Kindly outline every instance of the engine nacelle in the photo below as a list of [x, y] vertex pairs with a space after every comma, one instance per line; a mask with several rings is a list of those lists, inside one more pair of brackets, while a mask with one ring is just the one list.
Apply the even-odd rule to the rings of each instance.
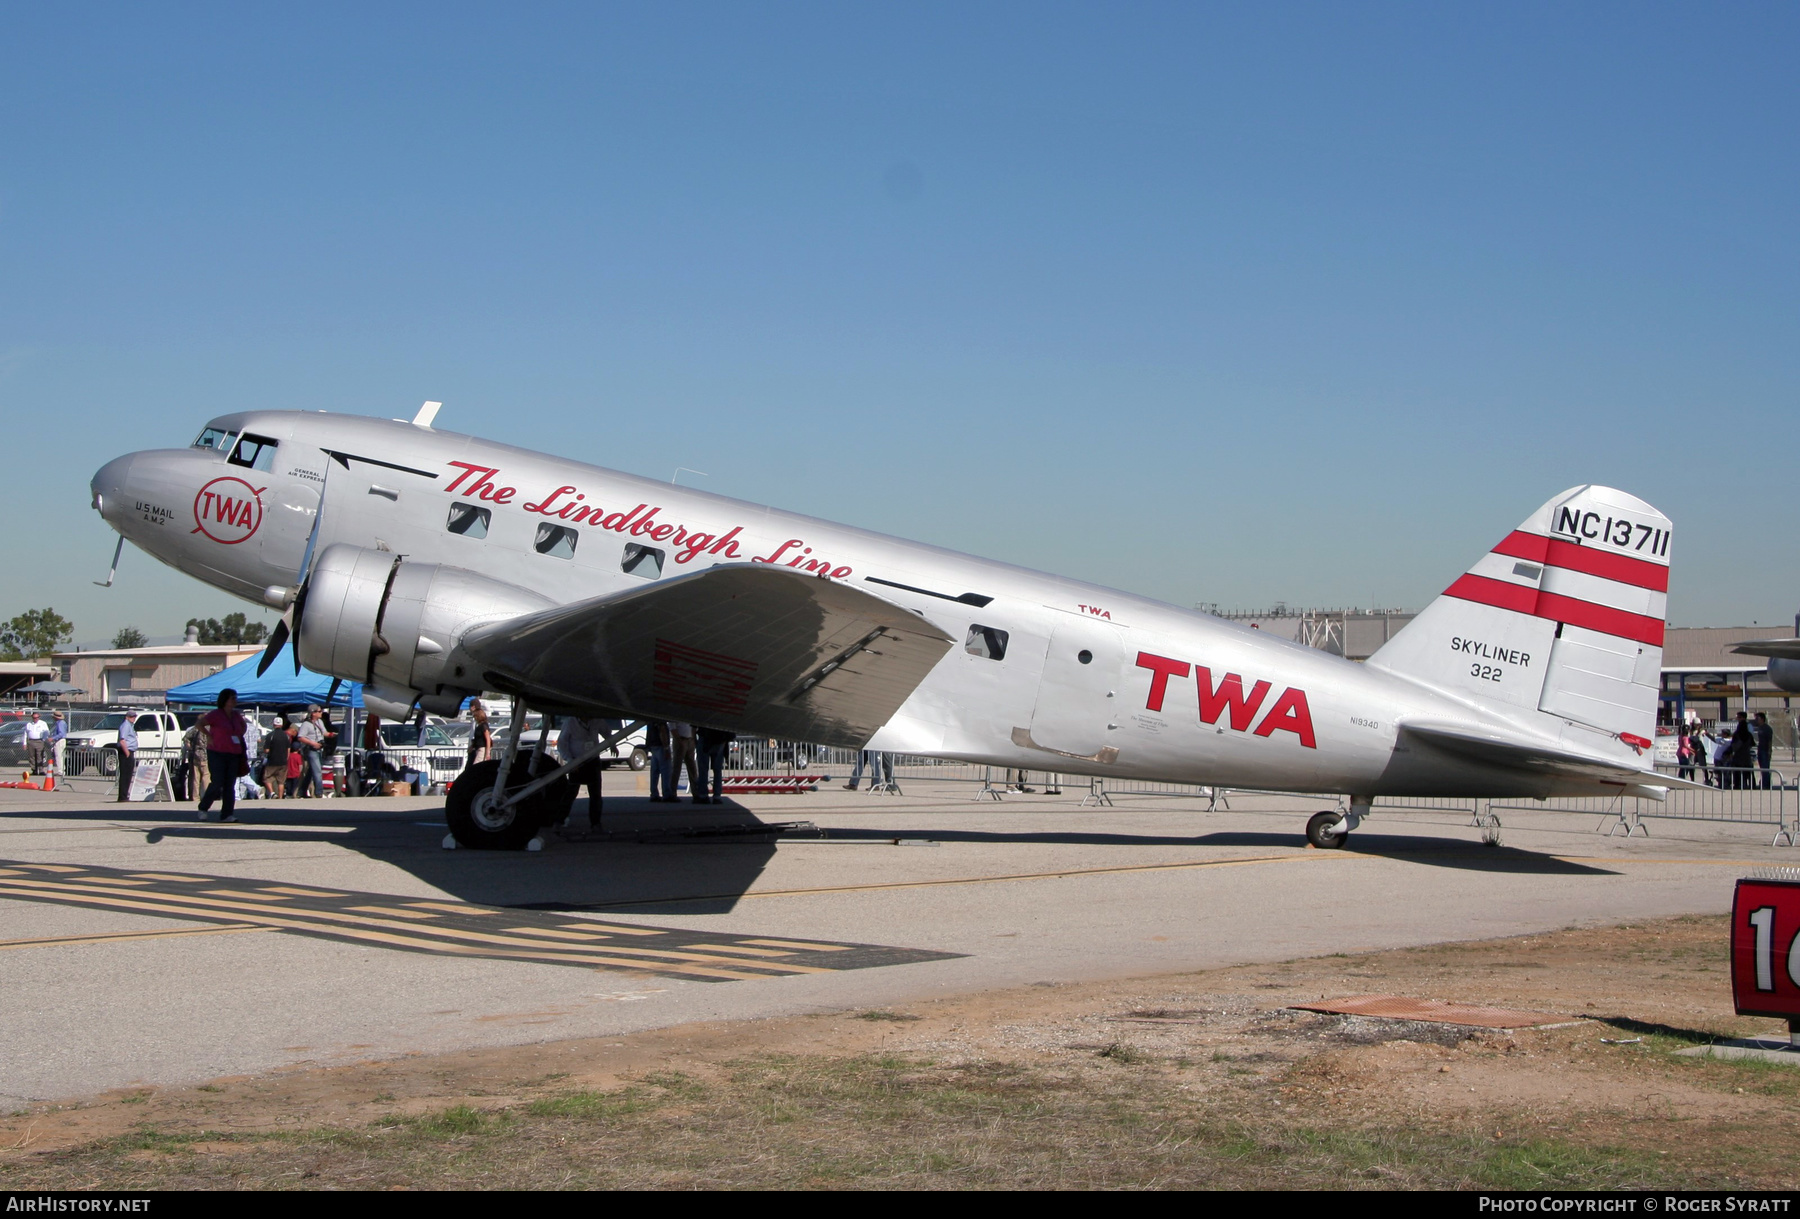
[[1787, 692], [1800, 692], [1800, 660], [1774, 658], [1769, 660], [1767, 674], [1770, 680], [1777, 688]]
[[371, 710], [389, 718], [404, 718], [417, 698], [431, 710], [452, 713], [464, 697], [481, 691], [482, 677], [458, 655], [460, 641], [471, 628], [550, 607], [554, 602], [530, 590], [448, 565], [411, 562], [391, 553], [340, 543], [329, 546], [317, 557], [309, 577], [297, 643], [301, 664], [316, 671], [365, 683], [364, 702]]

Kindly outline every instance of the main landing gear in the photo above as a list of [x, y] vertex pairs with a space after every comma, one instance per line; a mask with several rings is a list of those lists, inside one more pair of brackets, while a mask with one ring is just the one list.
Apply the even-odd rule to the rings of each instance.
[[[450, 788], [446, 803], [446, 816], [449, 828], [458, 845], [472, 849], [523, 850], [539, 830], [554, 823], [563, 813], [569, 798], [566, 780], [558, 779], [524, 799], [503, 808], [494, 792], [502, 761], [492, 760], [466, 768]], [[532, 781], [527, 765], [514, 766], [507, 789], [517, 789]]]
[[1348, 809], [1335, 809], [1322, 811], [1313, 815], [1307, 823], [1306, 836], [1310, 845], [1319, 849], [1341, 849], [1346, 845], [1350, 832], [1358, 827], [1370, 810], [1372, 797], [1353, 797]]

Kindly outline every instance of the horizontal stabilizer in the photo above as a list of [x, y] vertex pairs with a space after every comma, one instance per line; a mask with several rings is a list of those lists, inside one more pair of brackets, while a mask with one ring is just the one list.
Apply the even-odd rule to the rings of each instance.
[[1560, 778], [1628, 787], [1639, 786], [1663, 788], [1678, 787], [1705, 788], [1704, 784], [1673, 778], [1649, 768], [1631, 767], [1612, 760], [1575, 751], [1547, 742], [1524, 741], [1481, 727], [1456, 723], [1402, 720], [1400, 729], [1445, 751], [1483, 763]]
[[1733, 649], [1734, 653], [1778, 659], [1800, 660], [1800, 637], [1758, 641], [1749, 641], [1736, 645]]
[[523, 693], [535, 705], [572, 710], [611, 710], [752, 734], [858, 748], [886, 723], [951, 646], [953, 640], [914, 613], [856, 587], [785, 568], [746, 564], [727, 564], [635, 589], [517, 617], [472, 630], [462, 643], [491, 687]]

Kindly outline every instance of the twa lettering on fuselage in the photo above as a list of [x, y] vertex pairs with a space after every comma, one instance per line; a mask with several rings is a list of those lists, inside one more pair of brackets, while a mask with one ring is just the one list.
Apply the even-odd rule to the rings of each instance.
[[1556, 511], [1551, 533], [1569, 537], [1582, 544], [1598, 544], [1630, 553], [1663, 557], [1668, 555], [1672, 530], [1630, 520], [1622, 516], [1615, 516], [1563, 506]]
[[[587, 494], [575, 484], [562, 484], [535, 501], [529, 499], [518, 505], [520, 510], [578, 526], [585, 525], [670, 546], [675, 564], [684, 566], [704, 554], [726, 560], [742, 558], [738, 542], [742, 527], [736, 526], [721, 534], [691, 530], [683, 525], [657, 519], [664, 508], [641, 502], [629, 510], [608, 511], [604, 506], [588, 502]], [[459, 461], [446, 463], [460, 472], [444, 486], [445, 494], [502, 505], [510, 505], [519, 494], [517, 487], [500, 483], [501, 469]], [[853, 569], [816, 556], [803, 538], [789, 538], [766, 555], [750, 556], [750, 562], [780, 565], [839, 579], [850, 575]]]
[[1316, 748], [1316, 740], [1306, 692], [1298, 687], [1285, 688], [1255, 726], [1251, 727], [1273, 687], [1268, 680], [1256, 680], [1246, 694], [1242, 675], [1226, 672], [1215, 684], [1210, 667], [1139, 651], [1136, 664], [1152, 673], [1145, 710], [1162, 712], [1171, 680], [1192, 677], [1196, 681], [1199, 722], [1216, 726], [1222, 717], [1233, 731], [1269, 738], [1276, 731], [1292, 732], [1305, 748]]
[[200, 533], [221, 544], [234, 545], [247, 540], [255, 534], [261, 523], [263, 514], [260, 496], [264, 488], [254, 487], [243, 479], [233, 476], [213, 478], [196, 493], [193, 509], [196, 528], [189, 532]]

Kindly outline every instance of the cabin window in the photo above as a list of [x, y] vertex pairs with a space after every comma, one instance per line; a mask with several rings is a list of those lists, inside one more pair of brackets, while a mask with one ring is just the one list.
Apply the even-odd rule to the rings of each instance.
[[278, 444], [276, 440], [245, 433], [228, 459], [230, 463], [266, 472], [271, 471]]
[[537, 527], [534, 548], [538, 553], [562, 559], [572, 559], [576, 549], [578, 535], [576, 529], [541, 522]]
[[625, 544], [621, 566], [624, 573], [649, 579], [659, 578], [663, 568], [664, 550], [639, 544]]
[[475, 538], [483, 538], [487, 536], [492, 512], [486, 508], [466, 503], [457, 502], [450, 505], [446, 527], [449, 532]]
[[973, 655], [997, 661], [1004, 659], [1010, 633], [1004, 630], [980, 625], [971, 625], [965, 643], [965, 651]]
[[220, 451], [228, 450], [236, 433], [228, 430], [207, 425], [191, 447]]

